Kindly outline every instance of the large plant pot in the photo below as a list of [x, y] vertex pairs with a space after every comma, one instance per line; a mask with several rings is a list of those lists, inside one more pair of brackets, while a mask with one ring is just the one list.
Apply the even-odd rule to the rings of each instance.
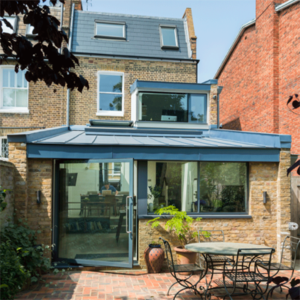
[[[190, 251], [186, 249], [181, 246], [177, 247], [174, 247], [174, 251], [176, 252], [177, 260], [177, 264], [194, 264], [196, 261], [197, 257], [197, 253], [195, 252]], [[184, 275], [188, 275], [191, 273], [189, 272], [182, 272], [178, 274]]]
[[145, 260], [148, 273], [159, 273], [161, 270], [163, 265], [164, 259], [164, 252], [160, 245], [154, 245], [150, 244], [148, 248], [144, 251], [144, 258]]

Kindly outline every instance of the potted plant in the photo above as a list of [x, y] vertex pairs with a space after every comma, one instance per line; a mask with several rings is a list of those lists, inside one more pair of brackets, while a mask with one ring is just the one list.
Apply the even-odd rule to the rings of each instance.
[[[167, 221], [165, 225], [165, 229], [177, 236], [181, 244], [174, 248], [177, 255], [177, 264], [190, 264], [196, 262], [196, 257], [197, 253], [185, 249], [185, 245], [193, 241], [197, 235], [197, 232], [193, 230], [192, 225], [195, 221], [197, 222], [201, 220], [201, 218], [192, 219], [194, 218], [188, 216], [186, 212], [180, 211], [174, 206], [170, 205], [171, 206], [160, 208], [154, 212], [160, 216], [163, 215], [171, 215], [172, 217]], [[157, 228], [160, 224], [160, 217], [157, 217], [148, 221], [147, 224], [151, 224], [152, 228]]]
[[145, 260], [148, 273], [159, 273], [161, 270], [163, 265], [164, 257], [164, 252], [162, 248], [161, 249], [161, 244], [160, 242], [152, 241], [149, 245], [144, 252], [144, 258]]

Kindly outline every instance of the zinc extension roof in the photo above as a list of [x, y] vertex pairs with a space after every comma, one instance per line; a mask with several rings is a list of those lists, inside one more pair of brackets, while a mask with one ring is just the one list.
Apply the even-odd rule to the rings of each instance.
[[[165, 59], [191, 59], [189, 48], [189, 38], [185, 19], [151, 17], [130, 15], [103, 13], [75, 10], [74, 15], [71, 51], [77, 54], [120, 56], [149, 57]], [[118, 22], [126, 22], [126, 40], [116, 40], [95, 38], [95, 20]], [[178, 41], [179, 50], [161, 49], [159, 25], [175, 25], [177, 29]]]
[[291, 139], [289, 135], [262, 134], [249, 132], [238, 132], [222, 130], [174, 130], [170, 129], [164, 130], [129, 128], [86, 126], [72, 126], [68, 127], [64, 126], [63, 127], [13, 134], [9, 135], [9, 140], [13, 142], [16, 137], [19, 142], [21, 137], [24, 137], [23, 142], [34, 144], [54, 145], [76, 145], [103, 146], [107, 145], [114, 146], [173, 147], [219, 148], [246, 148], [250, 149], [257, 148], [263, 149], [274, 148], [283, 148], [282, 144], [286, 142], [285, 148], [290, 147]]

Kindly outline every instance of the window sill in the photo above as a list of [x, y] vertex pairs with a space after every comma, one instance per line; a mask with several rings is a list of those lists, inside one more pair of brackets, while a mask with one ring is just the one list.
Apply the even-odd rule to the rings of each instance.
[[25, 109], [0, 109], [0, 113], [4, 113], [17, 114], [29, 114], [29, 110], [27, 108]]
[[[230, 214], [189, 214], [187, 215], [193, 218], [199, 218], [199, 217], [203, 219], [252, 219], [252, 217], [251, 215], [241, 214], [232, 214], [228, 213]], [[158, 217], [158, 215], [152, 214], [154, 215], [150, 215], [146, 214], [148, 215], [139, 215], [138, 218], [141, 219], [152, 219]], [[171, 216], [165, 215], [159, 217], [162, 219], [167, 219], [171, 218]]]
[[124, 116], [124, 112], [122, 111], [98, 111], [96, 114], [96, 116], [113, 116], [122, 117]]

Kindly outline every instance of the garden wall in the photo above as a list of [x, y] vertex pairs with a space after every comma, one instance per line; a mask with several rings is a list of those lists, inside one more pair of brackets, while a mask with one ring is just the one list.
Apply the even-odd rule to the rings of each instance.
[[14, 171], [15, 170], [14, 165], [10, 162], [2, 160], [0, 160], [0, 186], [4, 189], [8, 189], [11, 191], [8, 191], [5, 200], [6, 204], [7, 202], [7, 207], [3, 210], [5, 211], [0, 212], [0, 231], [4, 230], [3, 229], [6, 225], [8, 221], [8, 219], [13, 219], [14, 207]]

